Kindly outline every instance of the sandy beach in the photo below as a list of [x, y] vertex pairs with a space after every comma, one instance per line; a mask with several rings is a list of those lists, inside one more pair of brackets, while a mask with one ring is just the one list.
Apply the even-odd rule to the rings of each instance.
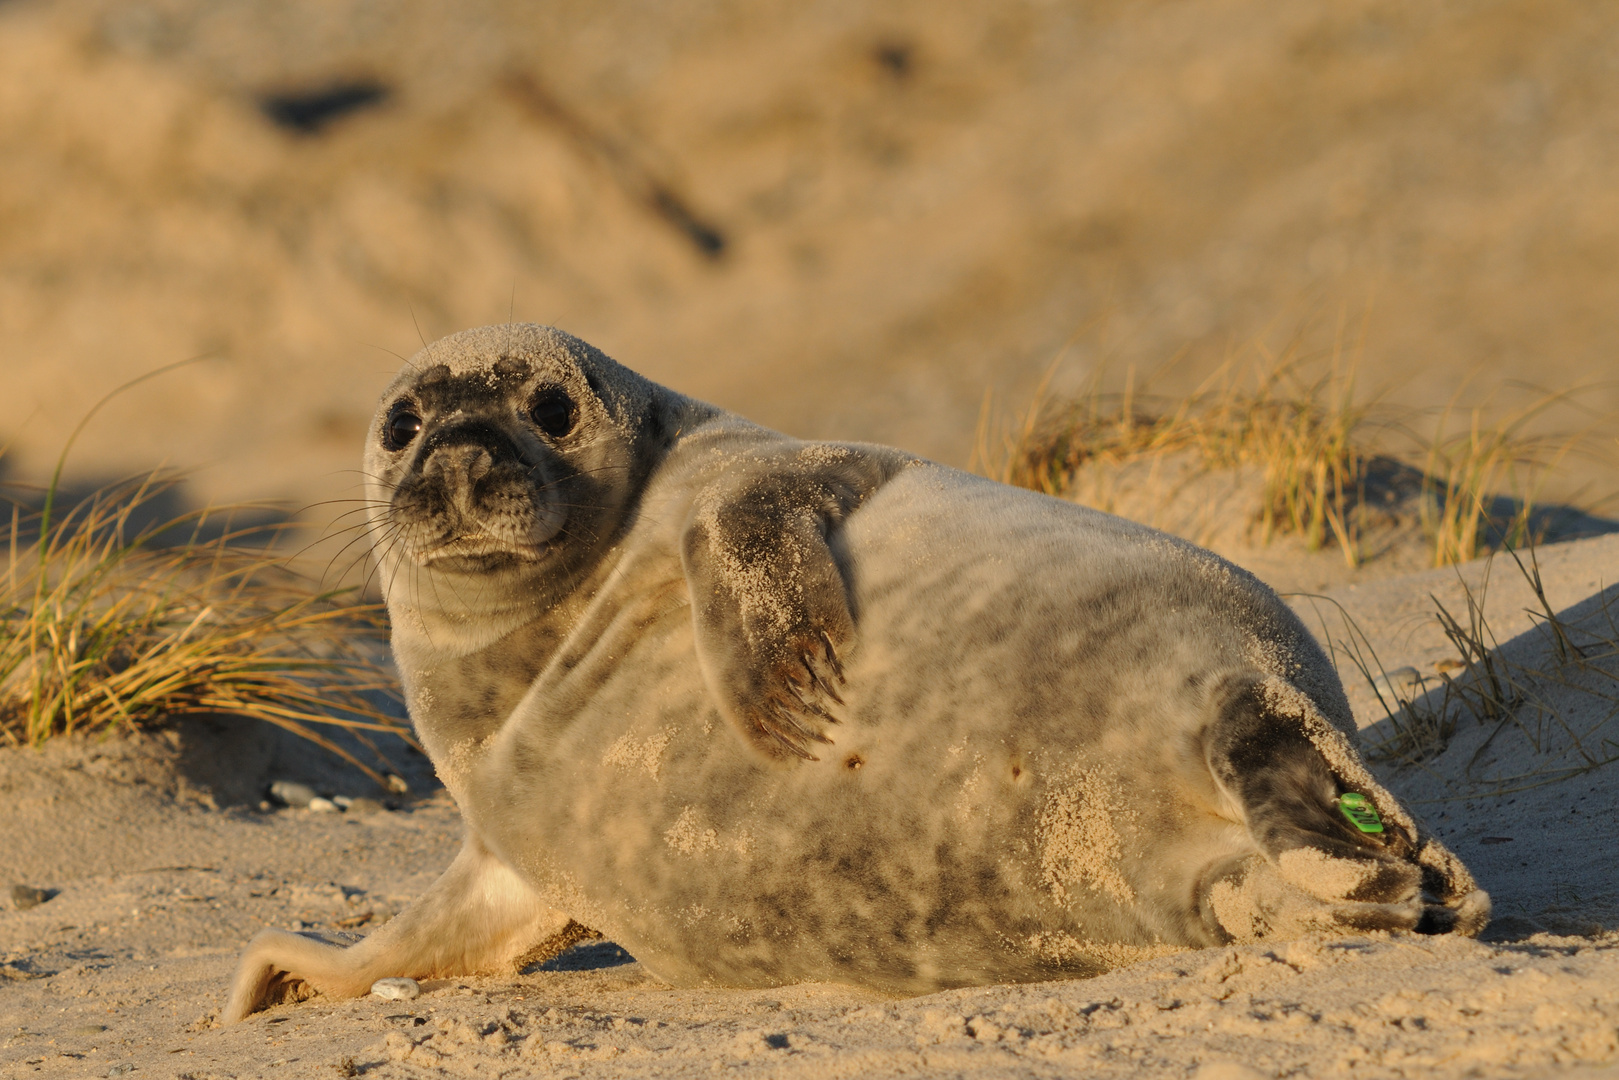
[[[1011, 423], [1040, 383], [1059, 399], [1097, 380], [1184, 396], [1228, 360], [1297, 352], [1403, 411], [1389, 438], [1420, 442], [1446, 408], [1500, 418], [1544, 392], [1573, 392], [1531, 423], [1615, 448], [1619, 219], [1614, 58], [1619, 7], [1547, 0], [1421, 8], [1384, 2], [814, 4], [397, 0], [5, 0], [0, 23], [0, 481], [40, 484], [71, 433], [114, 387], [180, 361], [194, 361], [108, 401], [81, 433], [63, 473], [69, 495], [168, 463], [192, 474], [171, 509], [256, 499], [320, 532], [355, 498], [360, 449], [378, 391], [423, 339], [512, 318], [560, 325], [656, 380], [804, 438], [871, 439], [965, 466], [980, 416]], [[234, 958], [260, 927], [362, 936], [421, 894], [457, 851], [460, 817], [424, 759], [399, 742], [386, 747], [409, 793], [390, 793], [310, 745], [253, 721], [190, 720], [153, 732], [0, 747], [0, 1078], [870, 1077], [1619, 1077], [1619, 534], [1544, 545], [1535, 554], [1549, 610], [1508, 555], [1439, 570], [1414, 548], [1350, 569], [1336, 552], [1234, 541], [1220, 550], [1278, 588], [1333, 653], [1379, 779], [1446, 839], [1494, 898], [1494, 922], [1479, 940], [1380, 934], [1174, 953], [1082, 981], [969, 989], [898, 1000], [827, 984], [741, 991], [669, 989], [609, 941], [509, 975], [427, 982], [416, 1000], [310, 1000], [219, 1025]], [[1612, 460], [1568, 455], [1540, 495], [1611, 515]], [[1485, 665], [1443, 631], [1440, 607], [1477, 632], [1510, 690], [1489, 715]], [[361, 802], [320, 812], [267, 800], [274, 780]]]
[[128, 1064], [149, 1075], [196, 1078], [350, 1074], [381, 1077], [528, 1076], [1195, 1076], [1209, 1080], [1297, 1075], [1417, 1077], [1611, 1075], [1619, 1055], [1619, 848], [1610, 841], [1619, 798], [1614, 765], [1590, 770], [1580, 751], [1619, 752], [1612, 675], [1619, 536], [1543, 548], [1537, 555], [1547, 596], [1594, 658], [1606, 639], [1605, 683], [1561, 666], [1524, 580], [1506, 559], [1352, 585], [1292, 602], [1335, 648], [1368, 742], [1389, 722], [1371, 685], [1347, 658], [1345, 614], [1386, 671], [1410, 666], [1430, 678], [1457, 658], [1432, 613], [1436, 599], [1454, 609], [1490, 575], [1485, 616], [1521, 669], [1545, 671], [1534, 692], [1573, 727], [1534, 731], [1528, 708], [1500, 731], [1463, 719], [1445, 752], [1414, 765], [1379, 764], [1379, 778], [1440, 833], [1493, 895], [1496, 919], [1480, 941], [1384, 934], [1177, 953], [1085, 981], [959, 990], [903, 1001], [824, 984], [762, 991], [669, 990], [609, 943], [585, 943], [540, 969], [512, 976], [428, 982], [416, 1001], [305, 1001], [220, 1029], [216, 1021], [236, 952], [261, 925], [361, 934], [421, 891], [453, 856], [460, 830], [454, 807], [417, 762], [408, 776], [418, 793], [395, 809], [346, 814], [258, 808], [258, 793], [271, 777], [301, 779], [331, 794], [368, 794], [362, 776], [334, 767], [288, 738], [182, 727], [172, 739], [51, 742], [44, 750], [0, 750], [0, 797], [7, 803], [7, 874], [56, 895], [31, 909], [0, 911], [0, 1076], [102, 1076]]

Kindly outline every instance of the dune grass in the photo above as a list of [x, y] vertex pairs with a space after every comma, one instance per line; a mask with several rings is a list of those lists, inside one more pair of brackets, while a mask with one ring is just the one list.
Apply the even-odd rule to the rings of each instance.
[[[1576, 624], [1555, 609], [1546, 596], [1535, 548], [1519, 549], [1504, 548], [1530, 589], [1536, 606], [1528, 611], [1539, 630], [1538, 640], [1503, 648], [1485, 614], [1492, 568], [1489, 564], [1476, 590], [1463, 582], [1463, 610], [1454, 612], [1435, 597], [1433, 614], [1462, 661], [1456, 670], [1418, 679], [1402, 691], [1392, 691], [1388, 675], [1365, 633], [1343, 611], [1344, 636], [1328, 642], [1371, 686], [1385, 717], [1362, 734], [1364, 749], [1371, 760], [1423, 768], [1447, 750], [1460, 732], [1470, 727], [1482, 735], [1459, 773], [1446, 780], [1456, 798], [1504, 795], [1564, 780], [1619, 763], [1619, 681], [1619, 612], [1603, 601]], [[1488, 770], [1481, 765], [1487, 751], [1508, 731], [1523, 740], [1519, 752], [1509, 754], [1510, 770]]]
[[1492, 422], [1484, 407], [1463, 410], [1452, 404], [1432, 419], [1358, 392], [1356, 352], [1335, 346], [1326, 357], [1308, 354], [1298, 338], [1276, 353], [1257, 340], [1230, 354], [1194, 392], [1175, 400], [1139, 392], [1132, 368], [1121, 391], [1104, 391], [1105, 368], [1095, 371], [1085, 390], [1071, 400], [1054, 400], [1049, 391], [1053, 368], [1016, 420], [997, 431], [987, 395], [976, 433], [972, 467], [996, 479], [1061, 497], [1073, 492], [1080, 475], [1178, 455], [1190, 457], [1201, 471], [1252, 469], [1262, 485], [1259, 513], [1250, 531], [1261, 544], [1281, 535], [1299, 536], [1310, 551], [1335, 544], [1351, 568], [1361, 563], [1369, 490], [1390, 467], [1417, 470], [1421, 478], [1415, 515], [1435, 566], [1467, 561], [1496, 546], [1529, 541], [1539, 483], [1582, 440], [1582, 435], [1542, 435], [1533, 423], [1569, 395], [1534, 394], [1530, 403]]
[[384, 788], [398, 790], [399, 783], [323, 734], [321, 728], [346, 728], [387, 763], [370, 734], [384, 733], [410, 740], [409, 729], [389, 702], [398, 698], [397, 681], [386, 661], [384, 613], [380, 605], [356, 603], [353, 590], [323, 590], [271, 548], [280, 528], [232, 528], [231, 521], [249, 507], [194, 511], [166, 517], [152, 514], [182, 477], [159, 471], [105, 487], [64, 508], [61, 479], [71, 437], [48, 486], [34, 491], [15, 485], [0, 494], [9, 504], [4, 580], [0, 582], [0, 743], [34, 746], [56, 735], [149, 729], [178, 717], [198, 715], [254, 718], [285, 728], [357, 766]]
[[250, 717], [281, 726], [351, 762], [385, 787], [394, 782], [319, 732], [320, 725], [346, 727], [367, 741], [367, 731], [409, 736], [404, 723], [379, 706], [397, 692], [381, 646], [385, 620], [379, 605], [353, 604], [350, 592], [316, 588], [267, 548], [266, 530], [229, 528], [230, 511], [194, 511], [136, 529], [131, 522], [175, 485], [178, 476], [154, 474], [101, 489], [60, 514], [50, 489], [38, 511], [12, 493], [5, 579], [0, 585], [0, 740], [36, 745], [55, 735], [115, 729], [143, 730], [187, 714]]
[[[1424, 533], [1429, 539], [1434, 566], [1450, 565], [1471, 560], [1487, 547], [1530, 545], [1540, 538], [1529, 534], [1533, 508], [1542, 482], [1580, 442], [1580, 436], [1533, 434], [1528, 429], [1534, 420], [1566, 399], [1566, 394], [1541, 394], [1493, 422], [1486, 422], [1482, 409], [1469, 409], [1459, 431], [1455, 429], [1458, 411], [1452, 404], [1441, 412], [1422, 457], [1426, 489], [1420, 505]], [[1516, 501], [1517, 509], [1502, 518], [1491, 514], [1492, 497], [1504, 494]], [[1486, 531], [1493, 531], [1497, 543], [1485, 545]]]

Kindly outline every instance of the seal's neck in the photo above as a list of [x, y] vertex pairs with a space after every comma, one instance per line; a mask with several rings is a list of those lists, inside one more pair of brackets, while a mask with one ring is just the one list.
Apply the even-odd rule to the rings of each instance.
[[443, 581], [442, 586], [436, 581], [415, 589], [426, 602], [389, 601], [389, 613], [397, 643], [402, 635], [430, 652], [439, 660], [446, 661], [484, 651], [521, 628], [550, 614], [544, 597], [526, 595], [526, 590], [508, 590], [493, 582]]
[[559, 597], [524, 584], [492, 578], [462, 581], [418, 578], [410, 596], [396, 594], [389, 601], [393, 650], [415, 730], [445, 783], [460, 800], [459, 781], [568, 636], [613, 560], [607, 557], [581, 582]]

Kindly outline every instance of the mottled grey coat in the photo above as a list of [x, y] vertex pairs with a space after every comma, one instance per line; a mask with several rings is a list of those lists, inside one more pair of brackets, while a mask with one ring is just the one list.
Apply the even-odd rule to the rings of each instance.
[[[1489, 908], [1463, 866], [1374, 783], [1349, 744], [1350, 713], [1331, 665], [1291, 611], [1251, 575], [1192, 545], [1120, 519], [873, 446], [798, 442], [650, 383], [560, 331], [528, 325], [468, 330], [422, 350], [383, 396], [366, 454], [374, 545], [394, 625], [394, 646], [417, 731], [467, 820], [467, 847], [441, 881], [413, 907], [351, 950], [267, 930], [245, 955], [228, 1015], [239, 1018], [300, 980], [332, 994], [361, 993], [375, 977], [496, 969], [583, 924], [605, 933], [670, 983], [751, 986], [826, 979], [906, 994], [968, 984], [1088, 975], [1157, 952], [1320, 930], [1478, 931]], [[1370, 796], [1386, 824], [1381, 835], [1356, 830], [1334, 804], [1346, 791]]]

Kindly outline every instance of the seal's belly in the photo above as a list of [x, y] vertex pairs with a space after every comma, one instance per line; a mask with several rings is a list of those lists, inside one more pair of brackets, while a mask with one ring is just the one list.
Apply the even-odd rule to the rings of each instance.
[[1196, 590], [1176, 588], [1185, 575], [1218, 572], [1224, 564], [1190, 562], [1184, 547], [1111, 518], [935, 469], [917, 469], [892, 482], [850, 519], [843, 540], [860, 640], [847, 659], [846, 707], [818, 761], [786, 767], [764, 763], [714, 711], [696, 663], [689, 609], [676, 597], [605, 633], [582, 664], [520, 706], [479, 774], [476, 824], [503, 854], [577, 918], [606, 932], [666, 980], [741, 985], [836, 979], [913, 993], [952, 985], [1093, 973], [1159, 949], [1209, 944], [1190, 906], [1199, 869], [1249, 843], [1242, 828], [1225, 815], [1202, 758], [1203, 687], [1212, 674], [1246, 664], [1243, 590], [1211, 609], [1207, 579]]

